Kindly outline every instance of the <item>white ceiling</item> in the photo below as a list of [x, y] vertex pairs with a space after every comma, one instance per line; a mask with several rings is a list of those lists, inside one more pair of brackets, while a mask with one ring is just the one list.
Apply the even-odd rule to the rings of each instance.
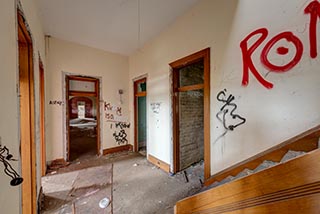
[[65, 40], [125, 55], [129, 55], [139, 48], [146, 42], [153, 38], [172, 23], [177, 18], [193, 6], [198, 0], [38, 0], [44, 26], [45, 34]]

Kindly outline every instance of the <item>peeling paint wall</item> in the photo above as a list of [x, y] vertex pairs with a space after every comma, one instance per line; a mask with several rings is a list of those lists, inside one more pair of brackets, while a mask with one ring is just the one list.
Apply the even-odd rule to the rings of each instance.
[[[116, 126], [117, 122], [129, 123], [128, 106], [128, 57], [107, 52], [54, 38], [50, 38], [47, 42], [48, 52], [48, 69], [46, 79], [46, 101], [47, 121], [46, 135], [47, 143], [47, 159], [52, 160], [65, 157], [66, 152], [65, 127], [65, 102], [64, 75], [79, 75], [95, 77], [100, 79], [100, 90], [101, 95], [100, 99], [101, 129], [101, 150], [117, 146], [119, 145], [113, 134], [121, 131]], [[49, 105], [50, 101], [57, 101], [55, 105]], [[123, 89], [123, 94], [119, 94], [119, 89]], [[126, 127], [124, 131], [129, 138]]]
[[[152, 112], [148, 110], [148, 137], [149, 141], [148, 153], [172, 165], [172, 125], [171, 80], [169, 63], [208, 47], [211, 47], [211, 111], [211, 175], [246, 159], [306, 130], [311, 128], [320, 123], [320, 102], [318, 96], [320, 87], [319, 58], [310, 59], [309, 30], [310, 15], [304, 14], [304, 10], [311, 1], [299, 1], [273, 0], [269, 1], [233, 0], [228, 1], [212, 0], [202, 0], [192, 9], [180, 18], [165, 31], [130, 57], [130, 80], [142, 74], [148, 74], [148, 106], [155, 102], [161, 102], [160, 121], [156, 120]], [[279, 73], [271, 72], [260, 62], [260, 56], [263, 49], [270, 40], [280, 33], [290, 31], [300, 40], [304, 47], [300, 61], [292, 69]], [[253, 74], [249, 71], [249, 83], [246, 87], [242, 86], [243, 70], [242, 54], [240, 44], [250, 33], [260, 28], [267, 28], [269, 34], [251, 55], [252, 61], [262, 77], [274, 85], [272, 89], [268, 89], [261, 84]], [[225, 130], [220, 121], [215, 116], [220, 111], [221, 103], [216, 98], [218, 93], [225, 89], [235, 97], [234, 103], [238, 106], [237, 113], [247, 119], [245, 123], [217, 140]], [[275, 44], [269, 52], [267, 58], [274, 64], [282, 66], [289, 62], [296, 55], [296, 49], [292, 42], [288, 42], [284, 39]], [[248, 42], [249, 48], [258, 39], [259, 35]], [[287, 55], [285, 49], [281, 46], [289, 48]], [[134, 98], [130, 97], [131, 104]]]

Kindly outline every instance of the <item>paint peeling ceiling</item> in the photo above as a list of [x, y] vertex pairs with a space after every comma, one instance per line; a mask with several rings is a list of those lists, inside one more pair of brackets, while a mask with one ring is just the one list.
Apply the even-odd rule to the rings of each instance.
[[100, 49], [125, 55], [129, 55], [158, 34], [194, 5], [198, 0], [38, 0], [42, 20], [45, 34], [50, 36]]

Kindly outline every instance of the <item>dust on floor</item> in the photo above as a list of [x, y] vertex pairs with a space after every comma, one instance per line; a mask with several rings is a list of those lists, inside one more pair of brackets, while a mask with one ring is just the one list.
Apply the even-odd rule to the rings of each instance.
[[[172, 214], [176, 202], [199, 191], [201, 188], [201, 181], [203, 170], [203, 163], [191, 167], [185, 171], [187, 173], [178, 173], [172, 176], [148, 162], [145, 157], [138, 153], [126, 152], [112, 155], [97, 157], [93, 157], [86, 159], [75, 161], [67, 167], [59, 169], [56, 173], [68, 172], [81, 169], [109, 164], [113, 163], [113, 214]], [[51, 204], [47, 200], [44, 204]]]

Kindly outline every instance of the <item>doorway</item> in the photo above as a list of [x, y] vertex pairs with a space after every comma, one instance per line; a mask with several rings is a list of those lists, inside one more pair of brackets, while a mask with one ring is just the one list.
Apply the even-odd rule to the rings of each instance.
[[20, 140], [21, 162], [21, 174], [24, 180], [22, 184], [22, 214], [32, 213], [36, 213], [36, 201], [37, 197], [36, 192], [36, 150], [34, 134], [35, 136], [35, 115], [34, 117], [35, 109], [34, 84], [33, 63], [33, 46], [31, 37], [27, 29], [24, 18], [19, 10], [17, 11], [18, 29], [18, 45], [19, 67], [19, 99], [20, 107], [19, 111], [20, 121]]
[[210, 176], [210, 50], [209, 48], [178, 60], [170, 64], [172, 68], [173, 98], [173, 156], [173, 169], [174, 173], [184, 170], [190, 166], [203, 160], [204, 162], [204, 180], [207, 180]]
[[146, 156], [147, 146], [147, 107], [146, 103], [147, 93], [147, 89], [146, 91], [147, 85], [146, 78], [141, 78], [143, 79], [136, 80], [134, 83], [134, 105], [135, 131], [135, 135], [134, 133], [135, 139], [134, 144], [135, 152], [139, 152], [145, 156]]
[[67, 157], [69, 161], [73, 161], [77, 159], [84, 159], [96, 155], [100, 155], [100, 120], [99, 97], [99, 80], [91, 77], [75, 76], [66, 76], [66, 94], [67, 134]]

